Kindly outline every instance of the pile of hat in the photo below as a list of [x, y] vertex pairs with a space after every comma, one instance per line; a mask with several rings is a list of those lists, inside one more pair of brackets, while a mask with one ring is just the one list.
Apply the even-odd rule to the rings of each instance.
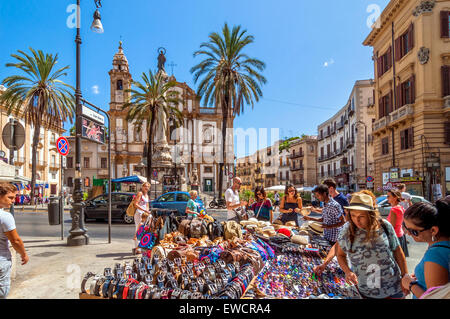
[[285, 225], [277, 223], [272, 224], [267, 221], [259, 221], [255, 218], [250, 218], [249, 220], [241, 221], [240, 224], [248, 231], [253, 232], [261, 236], [268, 238], [279, 235], [284, 236], [288, 238], [293, 242], [297, 244], [305, 245], [309, 244], [309, 239], [307, 231], [302, 231], [298, 232], [295, 222], [287, 222]]

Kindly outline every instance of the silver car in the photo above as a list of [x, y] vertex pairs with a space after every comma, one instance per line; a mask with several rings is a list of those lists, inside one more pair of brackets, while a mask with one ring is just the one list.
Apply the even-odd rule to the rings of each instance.
[[[377, 198], [377, 203], [379, 211], [381, 216], [388, 216], [390, 211], [391, 207], [387, 200], [387, 195], [382, 195]], [[425, 197], [415, 195], [411, 195], [412, 199], [411, 197], [412, 204], [418, 203], [419, 202], [423, 202], [430, 203], [429, 201], [424, 198]]]

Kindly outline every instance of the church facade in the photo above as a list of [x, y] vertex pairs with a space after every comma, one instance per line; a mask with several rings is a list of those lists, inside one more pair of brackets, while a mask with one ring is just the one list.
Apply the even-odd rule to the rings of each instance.
[[[177, 129], [169, 118], [164, 126], [166, 137], [172, 160], [172, 167], [158, 168], [158, 164], [152, 160], [152, 169], [156, 175], [150, 178], [160, 182], [156, 188], [159, 194], [176, 189], [184, 191], [192, 189], [196, 189], [203, 193], [212, 195], [218, 191], [219, 163], [221, 151], [222, 113], [220, 107], [200, 107], [200, 100], [195, 91], [185, 83], [178, 82], [173, 75], [169, 77], [162, 68], [158, 65], [159, 70], [170, 80], [176, 82], [175, 90], [179, 92], [179, 98], [183, 101], [177, 106], [183, 116], [183, 125]], [[134, 122], [126, 121], [127, 109], [121, 110], [124, 103], [130, 100], [131, 96], [127, 90], [131, 88], [133, 80], [130, 71], [128, 61], [120, 44], [118, 52], [113, 57], [113, 68], [109, 71], [110, 81], [110, 108], [108, 112], [111, 120], [112, 175], [116, 178], [137, 174], [145, 176], [146, 168], [146, 161], [143, 149], [147, 147], [148, 138], [145, 121], [140, 132]], [[233, 116], [229, 114], [227, 122], [228, 134], [227, 139], [225, 165], [224, 169], [223, 188], [227, 188], [231, 181], [229, 172], [233, 172], [234, 165]], [[157, 134], [155, 131], [154, 142]]]

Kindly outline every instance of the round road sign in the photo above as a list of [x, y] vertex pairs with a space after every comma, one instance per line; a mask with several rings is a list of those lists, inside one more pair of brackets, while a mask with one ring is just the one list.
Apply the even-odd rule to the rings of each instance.
[[64, 137], [59, 137], [56, 143], [57, 149], [58, 152], [63, 156], [67, 156], [69, 152], [69, 145], [68, 140]]

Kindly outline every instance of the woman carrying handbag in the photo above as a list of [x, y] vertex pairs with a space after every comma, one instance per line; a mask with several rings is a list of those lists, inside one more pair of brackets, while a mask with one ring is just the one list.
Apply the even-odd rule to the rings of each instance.
[[259, 220], [273, 222], [273, 207], [271, 201], [267, 198], [266, 193], [263, 186], [257, 186], [254, 192], [256, 200], [256, 202], [250, 201], [250, 208], [255, 214], [255, 218]]
[[142, 186], [141, 190], [137, 194], [132, 203], [136, 210], [134, 214], [134, 220], [136, 228], [134, 234], [135, 234], [133, 239], [134, 241], [134, 247], [132, 251], [133, 255], [140, 253], [138, 247], [139, 243], [137, 239], [136, 234], [141, 224], [141, 217], [144, 212], [149, 214], [149, 218], [152, 218], [151, 213], [149, 209], [149, 204], [150, 200], [149, 199], [148, 192], [150, 188], [150, 183], [146, 182]]

